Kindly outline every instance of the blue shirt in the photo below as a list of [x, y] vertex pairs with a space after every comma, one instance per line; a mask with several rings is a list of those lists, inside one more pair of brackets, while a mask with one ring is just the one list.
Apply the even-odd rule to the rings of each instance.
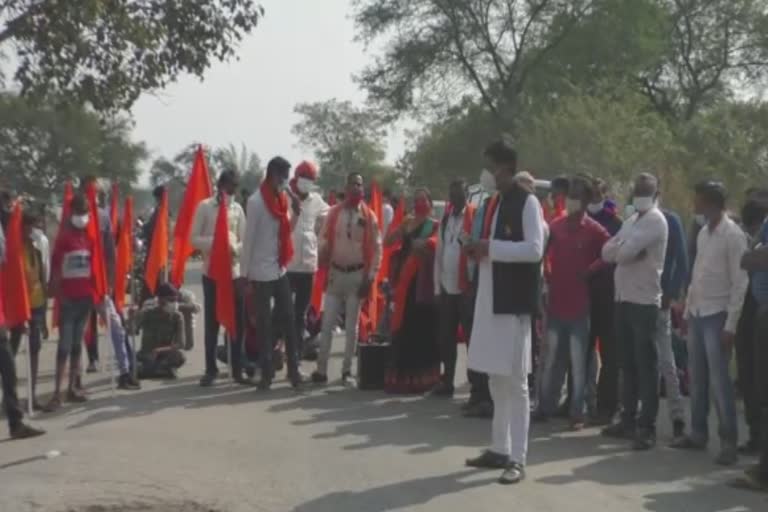
[[661, 279], [661, 286], [664, 297], [671, 299], [680, 297], [688, 281], [689, 266], [685, 232], [679, 216], [674, 212], [664, 209], [662, 212], [666, 219], [668, 226], [668, 241], [666, 251], [664, 267]]
[[[759, 271], [751, 273], [751, 287], [752, 293], [757, 302], [762, 306], [768, 306], [768, 271]], [[768, 221], [766, 220], [755, 240], [764, 246], [768, 245]]]

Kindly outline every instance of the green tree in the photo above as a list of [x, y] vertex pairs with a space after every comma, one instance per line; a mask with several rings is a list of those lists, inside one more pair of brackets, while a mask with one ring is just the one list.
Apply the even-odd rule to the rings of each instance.
[[[200, 144], [198, 143], [191, 143], [178, 152], [175, 156], [169, 159], [165, 157], [160, 157], [154, 160], [150, 168], [150, 181], [153, 186], [164, 185], [168, 193], [169, 205], [172, 211], [177, 210], [178, 206], [182, 201], [185, 189], [194, 164], [195, 154]], [[215, 180], [216, 174], [215, 170], [210, 167], [210, 158], [209, 160], [209, 169], [211, 180]], [[211, 151], [209, 147], [204, 147], [205, 155], [211, 155]]]
[[99, 111], [129, 108], [143, 91], [159, 90], [185, 72], [201, 77], [214, 61], [223, 61], [234, 57], [236, 46], [243, 36], [253, 30], [263, 13], [262, 8], [252, 0], [205, 1], [201, 0], [85, 0], [71, 1], [7, 0], [0, 3], [0, 49], [18, 56], [18, 63], [12, 76], [20, 85], [23, 96], [53, 98], [65, 97], [69, 100], [88, 104]]
[[493, 0], [355, 0], [355, 19], [360, 38], [368, 44], [383, 45], [383, 53], [358, 78], [373, 104], [388, 114], [395, 115], [411, 111], [444, 112], [446, 108], [460, 104], [467, 95], [480, 102], [505, 129], [511, 129], [519, 99], [527, 90], [532, 73], [545, 62], [551, 52], [567, 40], [571, 32], [592, 9], [595, 0], [535, 0], [527, 1]]
[[320, 167], [319, 184], [323, 187], [338, 187], [343, 183], [348, 173], [354, 171], [359, 172], [366, 177], [371, 177], [377, 174], [381, 175], [385, 167], [384, 160], [386, 154], [383, 140], [385, 135], [380, 119], [369, 111], [355, 107], [351, 102], [333, 99], [322, 102], [300, 104], [295, 107], [295, 112], [302, 118], [292, 127], [292, 133], [297, 136], [301, 145], [313, 151]]
[[44, 205], [58, 199], [65, 181], [87, 175], [94, 175], [112, 180], [125, 188], [136, 182], [140, 172], [140, 164], [148, 157], [144, 143], [133, 143], [130, 138], [131, 121], [124, 117], [103, 118], [85, 109], [74, 106], [58, 106], [54, 107], [30, 105], [26, 100], [11, 94], [0, 94], [0, 173], [9, 188], [22, 192], [37, 202]]
[[253, 192], [260, 185], [264, 171], [261, 160], [257, 154], [251, 151], [243, 143], [239, 150], [235, 145], [231, 144], [226, 147], [215, 150], [212, 157], [216, 167], [221, 170], [228, 169], [232, 169], [237, 171], [240, 177], [240, 184], [243, 189]]

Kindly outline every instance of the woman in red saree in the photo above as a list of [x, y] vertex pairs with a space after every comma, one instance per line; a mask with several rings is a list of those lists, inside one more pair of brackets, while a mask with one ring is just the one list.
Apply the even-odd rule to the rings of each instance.
[[430, 217], [432, 210], [432, 201], [427, 189], [418, 189], [414, 197], [414, 214], [404, 220], [400, 228], [389, 235], [386, 241], [387, 246], [400, 245], [399, 251], [393, 256], [392, 279], [394, 286], [394, 309], [391, 322], [392, 338], [392, 359], [385, 377], [385, 390], [390, 393], [408, 394], [426, 392], [436, 385], [440, 378], [440, 357], [437, 326], [437, 307], [434, 295], [433, 270], [436, 237], [439, 223]]

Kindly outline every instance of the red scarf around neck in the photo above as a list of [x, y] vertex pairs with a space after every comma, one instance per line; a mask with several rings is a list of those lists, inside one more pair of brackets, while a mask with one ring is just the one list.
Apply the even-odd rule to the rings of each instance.
[[293, 258], [294, 251], [291, 233], [291, 226], [289, 216], [289, 203], [287, 194], [283, 192], [275, 192], [269, 185], [266, 179], [260, 187], [262, 198], [267, 209], [275, 219], [279, 221], [278, 246], [279, 250], [278, 263], [281, 268], [285, 268]]

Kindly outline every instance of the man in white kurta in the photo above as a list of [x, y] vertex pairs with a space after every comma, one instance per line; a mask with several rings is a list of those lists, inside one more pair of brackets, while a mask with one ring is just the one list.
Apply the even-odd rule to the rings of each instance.
[[[493, 263], [537, 263], [543, 259], [545, 228], [540, 203], [534, 194], [529, 194], [525, 202], [522, 213], [523, 241], [507, 241], [494, 239], [496, 235], [497, 217], [502, 207], [497, 208], [490, 223], [491, 229], [489, 240], [467, 244], [470, 253], [478, 246], [486, 245], [488, 250], [480, 249], [478, 260], [479, 281], [475, 309], [474, 324], [469, 347], [469, 367], [473, 370], [488, 374], [490, 391], [495, 406], [492, 430], [492, 444], [489, 450], [476, 459], [468, 460], [467, 464], [474, 467], [495, 468], [504, 467], [506, 471], [500, 480], [501, 483], [515, 483], [523, 479], [526, 460], [529, 423], [529, 400], [527, 376], [531, 371], [531, 315], [494, 314], [493, 295]], [[495, 173], [499, 189], [503, 192], [503, 182], [514, 177], [514, 165], [509, 165]], [[509, 283], [509, 287], [514, 288], [515, 283]]]

